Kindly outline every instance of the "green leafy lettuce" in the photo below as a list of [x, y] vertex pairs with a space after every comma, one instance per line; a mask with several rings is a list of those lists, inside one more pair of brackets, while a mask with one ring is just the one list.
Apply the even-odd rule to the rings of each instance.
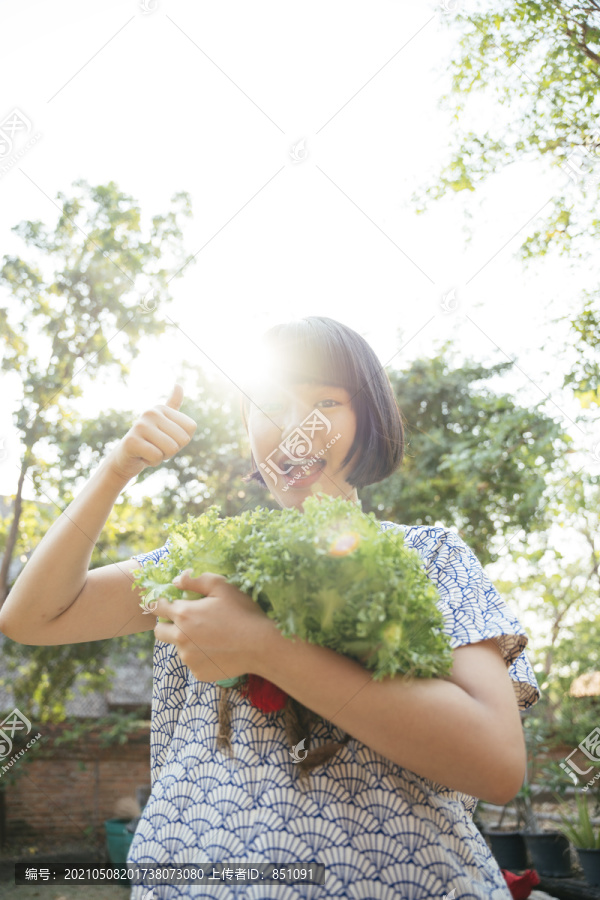
[[231, 583], [254, 599], [288, 639], [294, 636], [354, 658], [372, 671], [374, 680], [399, 674], [409, 677], [441, 677], [452, 669], [452, 653], [437, 603], [439, 596], [435, 585], [426, 575], [423, 562], [417, 551], [405, 545], [403, 533], [392, 529], [382, 532], [373, 513], [366, 514], [353, 502], [320, 494], [306, 498], [303, 512], [295, 508], [276, 510], [258, 508], [230, 518], [219, 518], [219, 507], [211, 506], [204, 515], [179, 524], [167, 523], [171, 554], [155, 564], [148, 564], [135, 575], [135, 584], [145, 592], [143, 604], [146, 608], [154, 599], [198, 599], [198, 593], [181, 591], [171, 583], [174, 577], [188, 567], [196, 576], [206, 571], [222, 574]]

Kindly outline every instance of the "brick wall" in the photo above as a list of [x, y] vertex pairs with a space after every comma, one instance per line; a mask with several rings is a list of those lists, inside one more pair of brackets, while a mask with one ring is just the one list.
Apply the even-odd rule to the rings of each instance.
[[17, 775], [13, 784], [5, 773], [0, 780], [4, 781], [6, 828], [10, 840], [31, 839], [37, 836], [75, 839], [84, 837], [83, 831], [91, 825], [93, 838], [104, 836], [104, 820], [115, 817], [115, 803], [125, 797], [135, 798], [137, 787], [150, 784], [149, 723], [124, 744], [103, 748], [98, 733], [83, 738], [78, 746], [66, 747], [55, 743], [57, 736], [63, 732], [61, 726], [43, 726], [43, 738], [26, 752], [27, 762], [22, 758], [16, 760], [10, 770]]
[[[115, 817], [115, 803], [125, 797], [135, 798], [137, 787], [150, 784], [149, 743], [149, 722], [125, 744], [102, 749], [98, 734], [85, 737], [78, 747], [55, 746], [55, 739], [64, 729], [60, 726], [43, 725], [44, 737], [27, 752], [28, 758], [26, 766], [18, 759], [11, 768], [20, 770], [15, 784], [11, 784], [5, 774], [0, 781], [4, 781], [7, 832], [10, 840], [55, 837], [59, 839], [83, 839], [83, 830], [92, 825], [94, 838], [104, 839], [104, 820]], [[548, 752], [547, 758], [560, 760], [574, 748], [565, 744]]]

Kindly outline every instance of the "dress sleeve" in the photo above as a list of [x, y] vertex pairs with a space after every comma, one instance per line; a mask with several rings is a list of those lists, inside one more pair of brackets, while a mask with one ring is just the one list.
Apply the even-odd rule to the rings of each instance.
[[533, 670], [524, 650], [528, 642], [528, 637], [516, 616], [501, 597], [472, 550], [454, 531], [438, 528], [435, 546], [426, 568], [428, 576], [436, 583], [440, 597], [438, 605], [444, 616], [446, 633], [450, 636], [452, 648], [489, 639], [495, 639], [504, 658], [520, 709], [526, 709], [534, 705], [540, 699], [541, 693]]
[[170, 539], [167, 539], [166, 543], [160, 548], [144, 553], [137, 554], [131, 557], [139, 562], [140, 562], [143, 568], [148, 563], [157, 563], [163, 558], [169, 555], [170, 551]]

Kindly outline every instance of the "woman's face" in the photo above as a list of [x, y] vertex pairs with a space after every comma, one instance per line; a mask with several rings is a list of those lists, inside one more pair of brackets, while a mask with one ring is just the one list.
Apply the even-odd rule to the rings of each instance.
[[248, 430], [252, 453], [262, 476], [273, 496], [282, 507], [302, 507], [303, 499], [318, 491], [358, 502], [356, 488], [346, 482], [353, 461], [342, 469], [341, 465], [354, 439], [356, 428], [356, 418], [348, 391], [340, 387], [311, 383], [289, 385], [267, 385], [254, 393], [248, 417]]

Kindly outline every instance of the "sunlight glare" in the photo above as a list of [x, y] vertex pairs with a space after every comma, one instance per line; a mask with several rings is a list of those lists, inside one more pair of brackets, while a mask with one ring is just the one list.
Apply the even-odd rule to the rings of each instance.
[[271, 366], [269, 356], [261, 345], [261, 339], [265, 330], [264, 326], [259, 328], [248, 323], [246, 327], [237, 331], [229, 331], [224, 335], [223, 342], [213, 347], [212, 357], [215, 364], [222, 372], [225, 378], [229, 380], [240, 390], [249, 393], [251, 386], [268, 378]]

